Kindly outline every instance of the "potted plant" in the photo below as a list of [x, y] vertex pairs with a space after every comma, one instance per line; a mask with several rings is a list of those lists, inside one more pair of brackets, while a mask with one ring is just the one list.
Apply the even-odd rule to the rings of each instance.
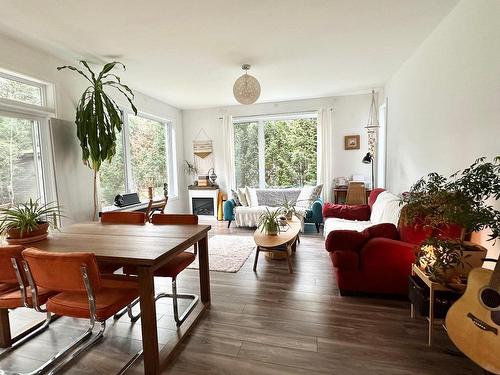
[[448, 278], [457, 276], [457, 272], [466, 273], [473, 267], [480, 267], [486, 254], [485, 248], [463, 240], [468, 238], [472, 232], [488, 228], [492, 231], [489, 240], [495, 240], [500, 237], [500, 212], [487, 203], [489, 199], [499, 200], [500, 196], [500, 157], [496, 157], [492, 162], [487, 162], [484, 157], [477, 160], [469, 167], [452, 175], [448, 178], [436, 173], [430, 173], [426, 178], [422, 178], [413, 185], [409, 193], [404, 195], [402, 201], [405, 205], [401, 212], [401, 221], [402, 225], [419, 226], [429, 231], [431, 238], [422, 244], [417, 259], [417, 265], [431, 274], [437, 280], [444, 281]]
[[277, 235], [280, 231], [279, 217], [282, 215], [279, 209], [271, 211], [266, 206], [266, 212], [260, 215], [259, 220], [258, 226], [262, 231], [268, 235]]
[[292, 201], [287, 199], [284, 195], [284, 200], [282, 205], [281, 208], [281, 212], [286, 216], [287, 220], [292, 220], [293, 216], [295, 216], [300, 219], [301, 215], [296, 211], [295, 202]]
[[186, 160], [185, 161], [185, 168], [184, 166], [185, 171], [188, 175], [194, 179], [193, 184], [193, 185], [197, 185], [197, 181], [196, 179], [198, 175], [198, 170], [194, 164]]
[[11, 244], [20, 244], [40, 241], [48, 236], [48, 227], [57, 228], [58, 219], [62, 216], [60, 213], [60, 207], [54, 203], [40, 204], [39, 200], [34, 201], [30, 198], [29, 202], [17, 204], [12, 207], [0, 209], [0, 235], [6, 237], [6, 241]]
[[86, 68], [88, 74], [73, 66], [61, 66], [56, 70], [68, 69], [76, 72], [87, 80], [90, 84], [83, 93], [77, 106], [75, 123], [77, 128], [77, 134], [82, 150], [82, 159], [85, 165], [89, 166], [94, 171], [93, 220], [96, 219], [98, 205], [97, 192], [97, 178], [102, 162], [106, 161], [110, 162], [116, 151], [116, 133], [121, 131], [123, 123], [120, 108], [104, 89], [113, 88], [123, 95], [129, 103], [135, 115], [137, 115], [137, 110], [133, 103], [134, 94], [127, 85], [123, 84], [118, 76], [111, 72], [118, 64], [125, 70], [125, 66], [119, 62], [106, 63], [98, 74], [91, 70], [87, 62], [83, 60], [79, 62]]

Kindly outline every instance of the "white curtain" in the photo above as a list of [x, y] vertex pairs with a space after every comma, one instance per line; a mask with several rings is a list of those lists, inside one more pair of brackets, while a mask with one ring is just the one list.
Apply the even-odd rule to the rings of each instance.
[[232, 121], [232, 116], [224, 115], [222, 119], [223, 134], [224, 156], [224, 175], [226, 187], [226, 192], [229, 196], [231, 189], [234, 189], [236, 184], [235, 179], [235, 163], [234, 140], [234, 129]]
[[332, 109], [323, 109], [318, 110], [317, 129], [318, 129], [317, 134], [318, 143], [317, 152], [318, 184], [323, 184], [322, 195], [324, 202], [332, 202], [333, 172], [333, 126]]

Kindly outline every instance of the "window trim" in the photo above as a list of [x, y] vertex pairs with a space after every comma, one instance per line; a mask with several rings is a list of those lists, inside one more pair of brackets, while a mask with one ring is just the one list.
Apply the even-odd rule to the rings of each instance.
[[[259, 180], [259, 189], [266, 189], [265, 170], [265, 121], [277, 121], [301, 119], [316, 119], [317, 124], [318, 112], [316, 111], [309, 111], [307, 112], [279, 114], [273, 114], [249, 116], [233, 117], [232, 126], [245, 123], [258, 123], [258, 147], [259, 153], [258, 158]], [[236, 164], [234, 167], [236, 173]], [[316, 168], [320, 168], [318, 164]]]

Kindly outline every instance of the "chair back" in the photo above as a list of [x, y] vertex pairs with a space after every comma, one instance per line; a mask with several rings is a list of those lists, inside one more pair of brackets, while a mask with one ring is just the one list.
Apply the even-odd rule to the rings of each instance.
[[155, 225], [194, 225], [198, 224], [198, 216], [189, 214], [155, 214], [152, 218], [152, 223]]
[[155, 212], [159, 212], [159, 213], [163, 214], [168, 200], [168, 198], [163, 198], [163, 199], [155, 201], [151, 199], [150, 198], [149, 203], [145, 213], [147, 221], [151, 222], [152, 217]]
[[146, 220], [146, 214], [143, 212], [103, 212], [101, 215], [101, 223], [118, 224], [145, 224]]
[[363, 182], [350, 182], [348, 186], [347, 194], [346, 199], [346, 204], [349, 205], [353, 205], [366, 204], [366, 190], [365, 186]]
[[86, 267], [88, 277], [93, 290], [96, 291], [100, 288], [100, 279], [98, 267], [95, 255], [91, 253], [76, 252], [70, 253], [60, 253], [44, 251], [34, 248], [29, 248], [21, 252], [28, 265], [35, 284], [39, 287], [61, 292], [86, 292], [86, 289], [82, 273], [82, 266]]
[[[15, 271], [13, 267], [11, 259], [15, 258], [17, 262], [19, 268], [22, 268], [22, 252], [25, 248], [23, 246], [15, 245], [0, 245], [0, 282], [7, 283], [13, 283], [17, 284], [18, 282]], [[20, 275], [25, 275], [21, 270]]]

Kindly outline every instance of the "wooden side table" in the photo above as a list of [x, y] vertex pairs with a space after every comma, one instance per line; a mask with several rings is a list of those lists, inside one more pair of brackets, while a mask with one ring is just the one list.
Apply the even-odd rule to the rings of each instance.
[[[417, 265], [413, 264], [412, 267], [412, 275], [416, 276], [424, 282], [429, 288], [429, 308], [427, 320], [428, 320], [428, 346], [432, 348], [434, 333], [434, 325], [438, 322], [442, 322], [442, 319], [435, 319], [435, 292], [440, 291], [452, 292], [456, 292], [456, 290], [453, 290], [439, 283], [432, 281]], [[415, 318], [415, 307], [413, 303], [411, 305], [411, 318]]]

